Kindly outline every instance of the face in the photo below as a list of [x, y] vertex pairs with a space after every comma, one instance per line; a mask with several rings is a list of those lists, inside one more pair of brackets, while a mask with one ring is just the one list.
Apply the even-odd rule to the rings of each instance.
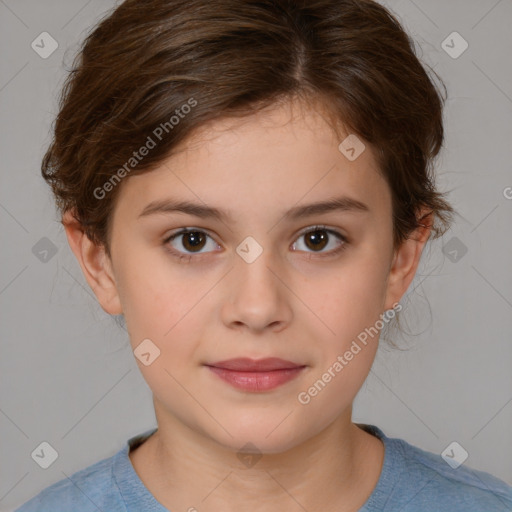
[[[137, 359], [140, 370], [154, 394], [157, 419], [172, 418], [202, 435], [234, 450], [250, 441], [263, 452], [281, 452], [316, 435], [348, 411], [371, 366], [377, 347], [378, 335], [361, 342], [361, 333], [377, 324], [382, 314], [401, 298], [415, 271], [416, 248], [398, 257], [392, 246], [391, 191], [377, 169], [370, 145], [352, 162], [337, 148], [341, 141], [318, 112], [291, 103], [242, 119], [216, 121], [190, 139], [182, 151], [170, 157], [159, 169], [130, 177], [123, 182], [112, 219], [111, 260], [108, 270], [120, 310], [124, 314], [133, 349], [146, 353], [147, 366]], [[295, 364], [299, 369], [245, 378], [225, 370], [238, 384], [227, 381], [208, 365], [235, 358], [279, 358]], [[304, 206], [335, 199], [357, 201], [365, 207], [306, 210]], [[113, 313], [112, 307], [99, 284], [94, 290], [105, 310]], [[188, 202], [201, 208], [178, 211], [172, 205]], [[207, 214], [209, 208], [220, 211], [219, 216]]]

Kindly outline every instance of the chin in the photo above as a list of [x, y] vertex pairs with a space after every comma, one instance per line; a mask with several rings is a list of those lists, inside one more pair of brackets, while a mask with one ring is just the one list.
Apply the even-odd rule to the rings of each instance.
[[258, 454], [277, 454], [285, 452], [293, 448], [310, 437], [306, 431], [302, 431], [298, 432], [295, 425], [287, 420], [280, 424], [282, 418], [277, 421], [274, 417], [266, 421], [255, 421], [246, 425], [234, 423], [230, 426], [223, 424], [231, 436], [223, 429], [217, 432], [218, 435], [212, 437], [215, 441], [238, 454], [243, 451], [253, 451]]

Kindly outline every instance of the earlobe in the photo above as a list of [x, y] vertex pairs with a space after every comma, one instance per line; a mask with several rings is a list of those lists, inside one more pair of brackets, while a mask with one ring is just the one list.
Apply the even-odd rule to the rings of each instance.
[[104, 247], [91, 241], [85, 233], [81, 225], [74, 217], [71, 211], [68, 210], [63, 214], [62, 221], [70, 247], [79, 263], [85, 278], [96, 296], [102, 308], [108, 313], [112, 315], [117, 315], [123, 313], [114, 276], [111, 262], [105, 251]]
[[392, 309], [394, 304], [398, 303], [407, 290], [415, 275], [418, 267], [423, 249], [430, 235], [432, 224], [432, 213], [421, 216], [420, 225], [402, 245], [395, 251], [388, 277], [385, 305], [385, 309]]

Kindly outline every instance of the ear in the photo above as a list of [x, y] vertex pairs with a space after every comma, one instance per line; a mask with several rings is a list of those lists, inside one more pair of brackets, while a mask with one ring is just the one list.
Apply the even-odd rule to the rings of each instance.
[[419, 221], [421, 225], [402, 244], [395, 252], [388, 276], [385, 305], [385, 309], [392, 309], [394, 304], [398, 302], [406, 292], [416, 273], [423, 249], [430, 235], [433, 219], [433, 213], [426, 210], [422, 210]]
[[112, 315], [122, 314], [122, 309], [117, 289], [110, 259], [107, 255], [103, 246], [93, 243], [84, 232], [82, 226], [74, 217], [72, 211], [68, 210], [64, 214], [62, 218], [62, 223], [64, 227], [69, 244], [79, 263], [85, 278], [96, 296], [102, 308], [108, 313]]

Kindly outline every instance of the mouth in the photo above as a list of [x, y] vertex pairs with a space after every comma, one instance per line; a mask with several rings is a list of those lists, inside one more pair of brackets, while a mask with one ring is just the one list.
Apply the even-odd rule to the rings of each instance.
[[303, 371], [306, 366], [278, 358], [269, 358], [257, 360], [246, 358], [237, 358], [204, 365], [217, 376], [232, 386], [245, 391], [256, 392], [265, 391], [277, 388], [295, 378]]
[[256, 360], [248, 358], [235, 358], [229, 360], [221, 361], [206, 365], [208, 366], [230, 370], [244, 372], [266, 372], [270, 371], [294, 369], [305, 366], [300, 364], [278, 358], [268, 358]]

